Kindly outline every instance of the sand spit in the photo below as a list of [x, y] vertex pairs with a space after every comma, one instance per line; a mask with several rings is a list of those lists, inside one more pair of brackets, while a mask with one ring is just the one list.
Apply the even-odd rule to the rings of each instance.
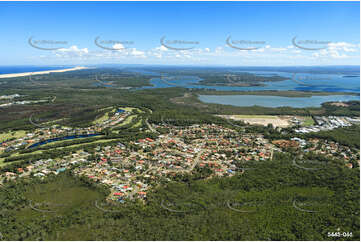
[[85, 69], [89, 69], [89, 67], [75, 67], [73, 68], [64, 69], [58, 70], [50, 70], [46, 71], [28, 72], [21, 73], [5, 74], [0, 74], [0, 78], [8, 78], [21, 77], [35, 75], [40, 75], [53, 73], [57, 73], [71, 71], [81, 70]]

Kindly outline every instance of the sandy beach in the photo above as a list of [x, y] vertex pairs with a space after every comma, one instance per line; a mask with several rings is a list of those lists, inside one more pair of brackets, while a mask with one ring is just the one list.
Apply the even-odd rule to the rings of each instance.
[[73, 68], [64, 69], [58, 70], [40, 71], [34, 72], [26, 72], [22, 73], [4, 74], [0, 74], [0, 78], [10, 78], [19, 77], [35, 75], [40, 75], [53, 73], [57, 73], [71, 71], [81, 70], [86, 69], [90, 69], [87, 67], [75, 67]]

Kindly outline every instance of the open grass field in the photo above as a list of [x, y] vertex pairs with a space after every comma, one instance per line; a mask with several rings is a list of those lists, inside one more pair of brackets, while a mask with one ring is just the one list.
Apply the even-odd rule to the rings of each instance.
[[302, 124], [302, 126], [311, 126], [315, 124], [314, 119], [313, 121], [312, 117], [305, 117], [303, 118], [304, 120]]
[[7, 140], [11, 138], [19, 138], [25, 136], [26, 132], [27, 131], [21, 130], [17, 131], [3, 133], [0, 133], [0, 142], [6, 141]]
[[139, 120], [139, 121], [132, 126], [132, 128], [135, 128], [140, 127], [142, 123], [142, 119]]
[[102, 116], [93, 121], [92, 124], [99, 124], [108, 119], [109, 119], [109, 112], [106, 113]]
[[128, 124], [131, 123], [134, 118], [136, 118], [137, 115], [131, 115], [127, 117], [123, 122], [118, 125], [119, 126], [123, 126]]

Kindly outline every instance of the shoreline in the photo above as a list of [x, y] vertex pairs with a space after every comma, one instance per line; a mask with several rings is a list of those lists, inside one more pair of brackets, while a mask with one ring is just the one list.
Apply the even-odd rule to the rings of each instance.
[[335, 92], [313, 91], [305, 91], [287, 90], [283, 90], [279, 91], [275, 90], [267, 90], [245, 91], [227, 91], [207, 90], [201, 90], [195, 93], [198, 95], [213, 95], [226, 96], [231, 95], [229, 96], [238, 95], [248, 95], [269, 96], [290, 97], [302, 97], [323, 96], [344, 95], [356, 96], [360, 96], [360, 93], [352, 92]]
[[78, 70], [89, 69], [89, 67], [83, 67], [79, 66], [81, 67], [68, 68], [66, 69], [54, 70], [42, 71], [30, 72], [18, 73], [0, 74], [0, 79], [3, 78], [7, 78], [22, 77], [36, 75], [41, 75], [53, 73], [58, 73], [70, 71], [74, 71]]
[[204, 95], [200, 94], [202, 95], [198, 95], [198, 100], [202, 103], [212, 104], [229, 105], [239, 107], [246, 107], [251, 108], [256, 106], [266, 108], [287, 108], [287, 107], [300, 109], [315, 108], [322, 108], [324, 103], [343, 103], [353, 101], [360, 101], [359, 96], [351, 95], [328, 95], [318, 96], [314, 95], [309, 97], [298, 97], [294, 96], [290, 97], [284, 96], [250, 95]]

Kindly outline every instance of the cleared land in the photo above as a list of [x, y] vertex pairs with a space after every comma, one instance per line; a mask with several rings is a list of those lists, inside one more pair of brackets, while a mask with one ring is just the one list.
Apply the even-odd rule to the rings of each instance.
[[254, 125], [259, 125], [268, 126], [266, 125], [271, 124], [275, 127], [287, 127], [291, 126], [292, 123], [289, 121], [293, 118], [290, 116], [283, 116], [263, 115], [216, 115], [223, 118], [230, 119], [238, 121], [242, 121], [249, 124]]

